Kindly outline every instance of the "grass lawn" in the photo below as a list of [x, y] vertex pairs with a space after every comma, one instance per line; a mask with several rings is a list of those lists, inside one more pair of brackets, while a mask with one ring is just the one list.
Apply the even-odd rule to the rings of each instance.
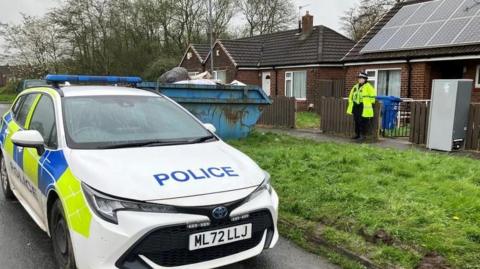
[[[415, 151], [402, 151], [359, 145], [321, 143], [268, 133], [264, 134], [254, 133], [248, 138], [230, 143], [250, 156], [272, 175], [272, 182], [280, 197], [280, 219], [298, 224], [302, 229], [283, 228], [281, 233], [313, 251], [318, 251], [305, 241], [305, 235], [312, 233], [320, 234], [323, 239], [369, 258], [382, 268], [414, 268], [427, 253], [435, 252], [445, 258], [449, 266], [456, 268], [480, 268], [480, 161], [467, 158]], [[358, 266], [340, 262], [342, 266], [353, 268]], [[332, 255], [333, 260], [339, 261]]]
[[1, 87], [0, 90], [0, 102], [7, 102], [12, 103], [16, 97], [17, 95], [17, 93], [13, 92], [9, 89], [6, 87]]
[[296, 128], [303, 129], [321, 128], [320, 127], [320, 118], [318, 114], [311, 112], [297, 112], [296, 115]]

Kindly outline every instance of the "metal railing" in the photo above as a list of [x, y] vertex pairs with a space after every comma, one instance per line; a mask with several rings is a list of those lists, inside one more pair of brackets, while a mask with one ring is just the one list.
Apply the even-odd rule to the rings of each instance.
[[413, 128], [412, 109], [415, 104], [418, 103], [426, 102], [427, 100], [402, 99], [402, 102], [398, 103], [382, 104], [381, 123], [380, 130], [380, 134], [384, 137], [392, 138], [399, 137], [410, 137]]

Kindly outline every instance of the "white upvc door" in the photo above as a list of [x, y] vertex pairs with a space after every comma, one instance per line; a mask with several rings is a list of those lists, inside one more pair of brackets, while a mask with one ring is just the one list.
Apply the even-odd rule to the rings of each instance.
[[262, 75], [262, 88], [267, 95], [270, 96], [271, 94], [271, 76], [270, 72], [263, 72]]

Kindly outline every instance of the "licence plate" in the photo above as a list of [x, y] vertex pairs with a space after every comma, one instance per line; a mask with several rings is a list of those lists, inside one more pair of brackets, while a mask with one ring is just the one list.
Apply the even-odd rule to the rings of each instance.
[[189, 240], [189, 250], [194, 250], [217, 246], [248, 239], [252, 237], [252, 223], [227, 228], [211, 231], [194, 234], [190, 235]]

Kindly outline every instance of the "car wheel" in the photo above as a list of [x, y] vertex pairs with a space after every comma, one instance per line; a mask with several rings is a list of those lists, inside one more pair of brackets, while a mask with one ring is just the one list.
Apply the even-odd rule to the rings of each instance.
[[63, 269], [76, 269], [74, 254], [67, 222], [65, 218], [64, 211], [60, 200], [56, 200], [53, 205], [50, 216], [50, 232], [53, 245], [53, 249], [54, 255], [58, 268]]
[[7, 200], [15, 200], [15, 197], [10, 187], [9, 177], [7, 171], [6, 166], [6, 162], [4, 158], [2, 157], [0, 160], [0, 178], [2, 190], [4, 195]]

